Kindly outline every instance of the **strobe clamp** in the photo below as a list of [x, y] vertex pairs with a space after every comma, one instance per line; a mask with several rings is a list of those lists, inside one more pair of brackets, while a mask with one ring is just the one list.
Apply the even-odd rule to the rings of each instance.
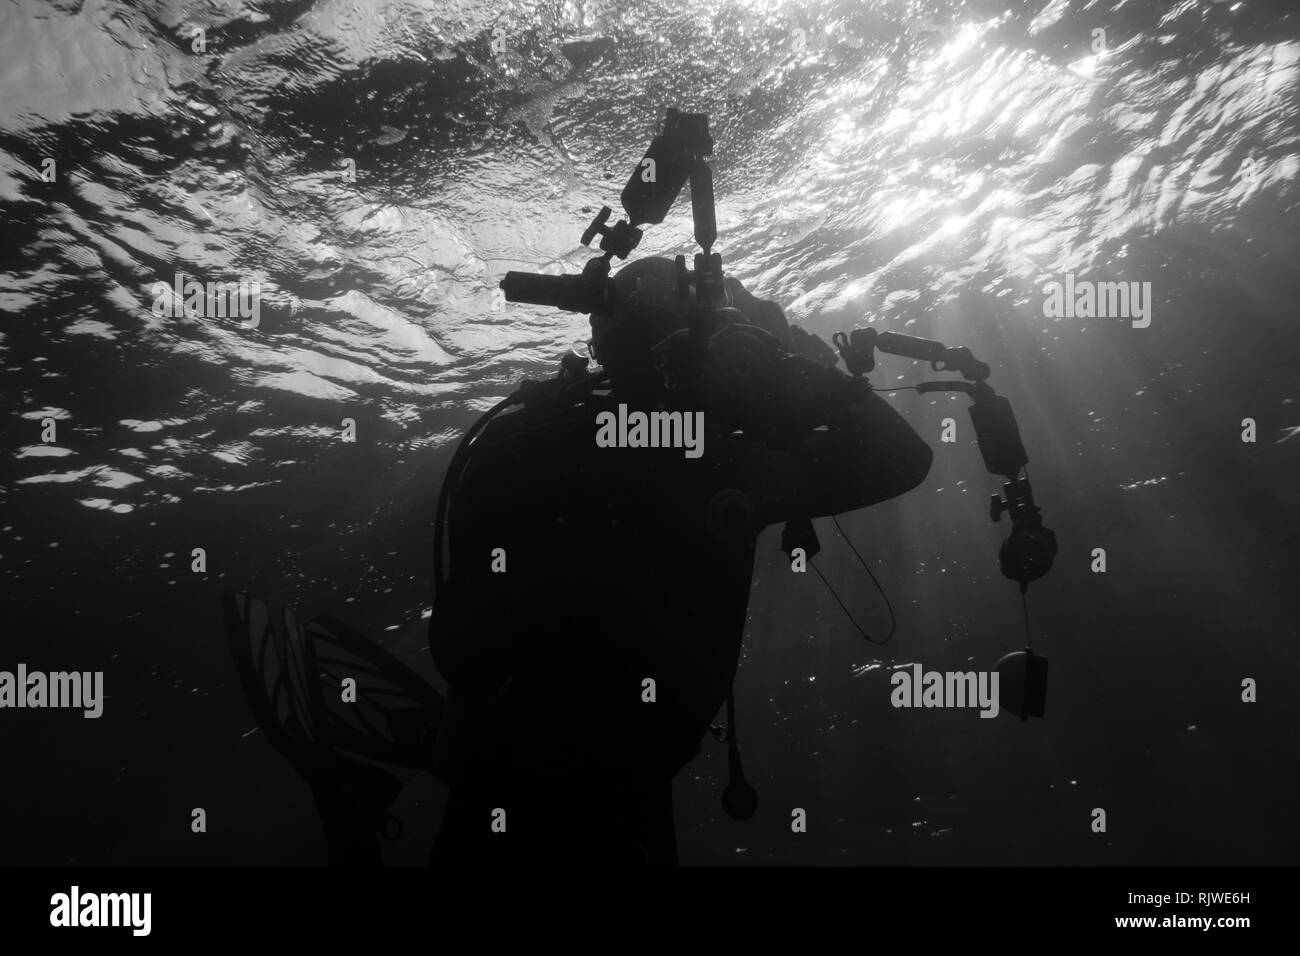
[[1043, 576], [1050, 570], [1058, 549], [1055, 533], [1043, 525], [1040, 509], [1035, 505], [1028, 478], [1021, 476], [1004, 483], [1004, 498], [994, 493], [990, 500], [990, 518], [996, 524], [1004, 513], [1010, 516], [1012, 529], [999, 548], [999, 565], [1004, 576], [1019, 583], [1021, 592], [1026, 591], [1029, 583]]
[[1003, 487], [1005, 498], [995, 493], [990, 498], [990, 518], [995, 523], [999, 522], [1003, 514], [1009, 514], [1013, 524], [1036, 515], [1041, 511], [1034, 505], [1032, 491], [1026, 478], [1021, 477], [1006, 482]]
[[643, 235], [643, 231], [633, 226], [625, 220], [620, 220], [611, 227], [607, 225], [612, 211], [610, 207], [604, 205], [581, 236], [581, 244], [588, 247], [597, 235], [601, 236], [600, 248], [607, 256], [613, 256], [624, 260], [639, 243]]

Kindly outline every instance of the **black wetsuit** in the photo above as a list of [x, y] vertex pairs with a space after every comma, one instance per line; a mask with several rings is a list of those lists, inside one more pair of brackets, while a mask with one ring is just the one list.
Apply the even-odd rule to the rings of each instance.
[[[774, 521], [848, 511], [898, 494], [918, 484], [928, 471], [932, 452], [880, 397], [863, 393], [805, 441], [780, 450], [706, 422], [702, 458], [687, 458], [682, 448], [598, 448], [596, 412], [617, 409], [617, 399], [596, 397], [559, 415], [540, 416], [526, 410], [503, 415], [484, 429], [452, 504], [449, 577], [431, 618], [431, 651], [451, 687], [444, 731], [461, 760], [432, 862], [561, 861], [668, 864], [677, 862], [669, 784], [677, 771], [695, 756], [730, 687], [738, 663], [758, 532]], [[749, 505], [753, 519], [737, 535], [734, 520]], [[505, 573], [493, 573], [494, 549], [504, 550]], [[654, 680], [654, 703], [647, 702], [646, 679]]]

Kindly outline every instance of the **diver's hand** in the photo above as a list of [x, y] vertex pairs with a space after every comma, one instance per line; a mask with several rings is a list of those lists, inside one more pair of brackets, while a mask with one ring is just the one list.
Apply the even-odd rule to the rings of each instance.
[[782, 444], [797, 443], [812, 430], [823, 425], [831, 425], [851, 414], [851, 407], [864, 396], [865, 383], [854, 380], [819, 359], [784, 351], [774, 335], [753, 326], [737, 324], [725, 327], [709, 339], [698, 390], [707, 415], [722, 419], [727, 424], [742, 428], [753, 437]]

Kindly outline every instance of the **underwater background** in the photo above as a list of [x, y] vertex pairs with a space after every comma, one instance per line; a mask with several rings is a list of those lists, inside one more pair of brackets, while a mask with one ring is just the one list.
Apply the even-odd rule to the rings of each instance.
[[[4, 0], [0, 5], [0, 433], [1, 669], [105, 671], [105, 716], [25, 710], [1, 713], [0, 864], [318, 864], [325, 847], [307, 786], [257, 731], [228, 652], [218, 596], [224, 587], [353, 624], [427, 676], [433, 510], [457, 438], [523, 378], [547, 377], [588, 330], [586, 316], [492, 302], [507, 269], [578, 272], [590, 254], [578, 237], [600, 206], [611, 205], [671, 106], [710, 115], [723, 267], [820, 337], [868, 324], [971, 347], [1017, 410], [1038, 502], [1062, 547], [1054, 570], [1027, 594], [1034, 648], [1051, 661], [1045, 720], [982, 720], [972, 711], [891, 708], [891, 668], [987, 669], [1026, 640], [1017, 587], [999, 575], [987, 501], [1001, 480], [984, 472], [960, 397], [894, 393], [890, 400], [936, 448], [930, 479], [911, 494], [840, 519], [897, 609], [898, 633], [886, 647], [868, 646], [814, 575], [791, 575], [774, 526], [760, 539], [737, 693], [739, 740], [760, 811], [742, 824], [721, 811], [727, 749], [710, 739], [674, 785], [683, 865], [1280, 864], [1298, 860], [1300, 489], [1300, 11], [1288, 2], [835, 2], [421, 3], [414, 0]], [[153, 315], [151, 285], [180, 274], [201, 280], [261, 282], [261, 322]], [[1152, 283], [1151, 323], [1045, 316], [1045, 286], [1065, 278]], [[822, 569], [855, 616], [876, 635], [889, 624], [882, 600], [830, 522], [819, 518]], [[385, 848], [391, 864], [423, 864], [446, 792], [417, 774], [397, 802], [406, 835]], [[686, 194], [632, 256], [695, 252]], [[924, 365], [885, 355], [871, 378], [882, 389], [937, 377]], [[537, 610], [537, 639], [562, 640], [568, 596]], [[189, 832], [193, 807], [207, 810], [208, 833]], [[958, 421], [957, 443], [938, 442], [944, 417]], [[807, 833], [790, 833], [793, 807], [808, 811]], [[206, 549], [207, 573], [189, 570], [194, 547]], [[338, 440], [343, 418], [356, 420], [357, 442]], [[1092, 809], [1106, 809], [1107, 833], [1092, 833]], [[1258, 703], [1240, 699], [1246, 677], [1258, 681]]]

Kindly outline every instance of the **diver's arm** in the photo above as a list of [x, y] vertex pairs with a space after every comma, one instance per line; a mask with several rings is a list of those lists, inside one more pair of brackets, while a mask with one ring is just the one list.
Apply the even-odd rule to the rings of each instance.
[[896, 497], [918, 486], [928, 475], [934, 452], [893, 408], [877, 395], [867, 391], [846, 402], [823, 428], [809, 431], [802, 439], [777, 443], [751, 442], [744, 453], [757, 518], [762, 526], [799, 517], [814, 517], [844, 513]]
[[745, 435], [736, 450], [741, 473], [762, 525], [793, 518], [831, 515], [854, 510], [897, 496], [919, 485], [928, 473], [934, 453], [909, 424], [861, 379], [853, 379], [822, 361], [773, 349], [773, 343], [752, 327], [735, 327], [710, 342], [710, 355], [703, 380], [706, 403], [743, 428]]

